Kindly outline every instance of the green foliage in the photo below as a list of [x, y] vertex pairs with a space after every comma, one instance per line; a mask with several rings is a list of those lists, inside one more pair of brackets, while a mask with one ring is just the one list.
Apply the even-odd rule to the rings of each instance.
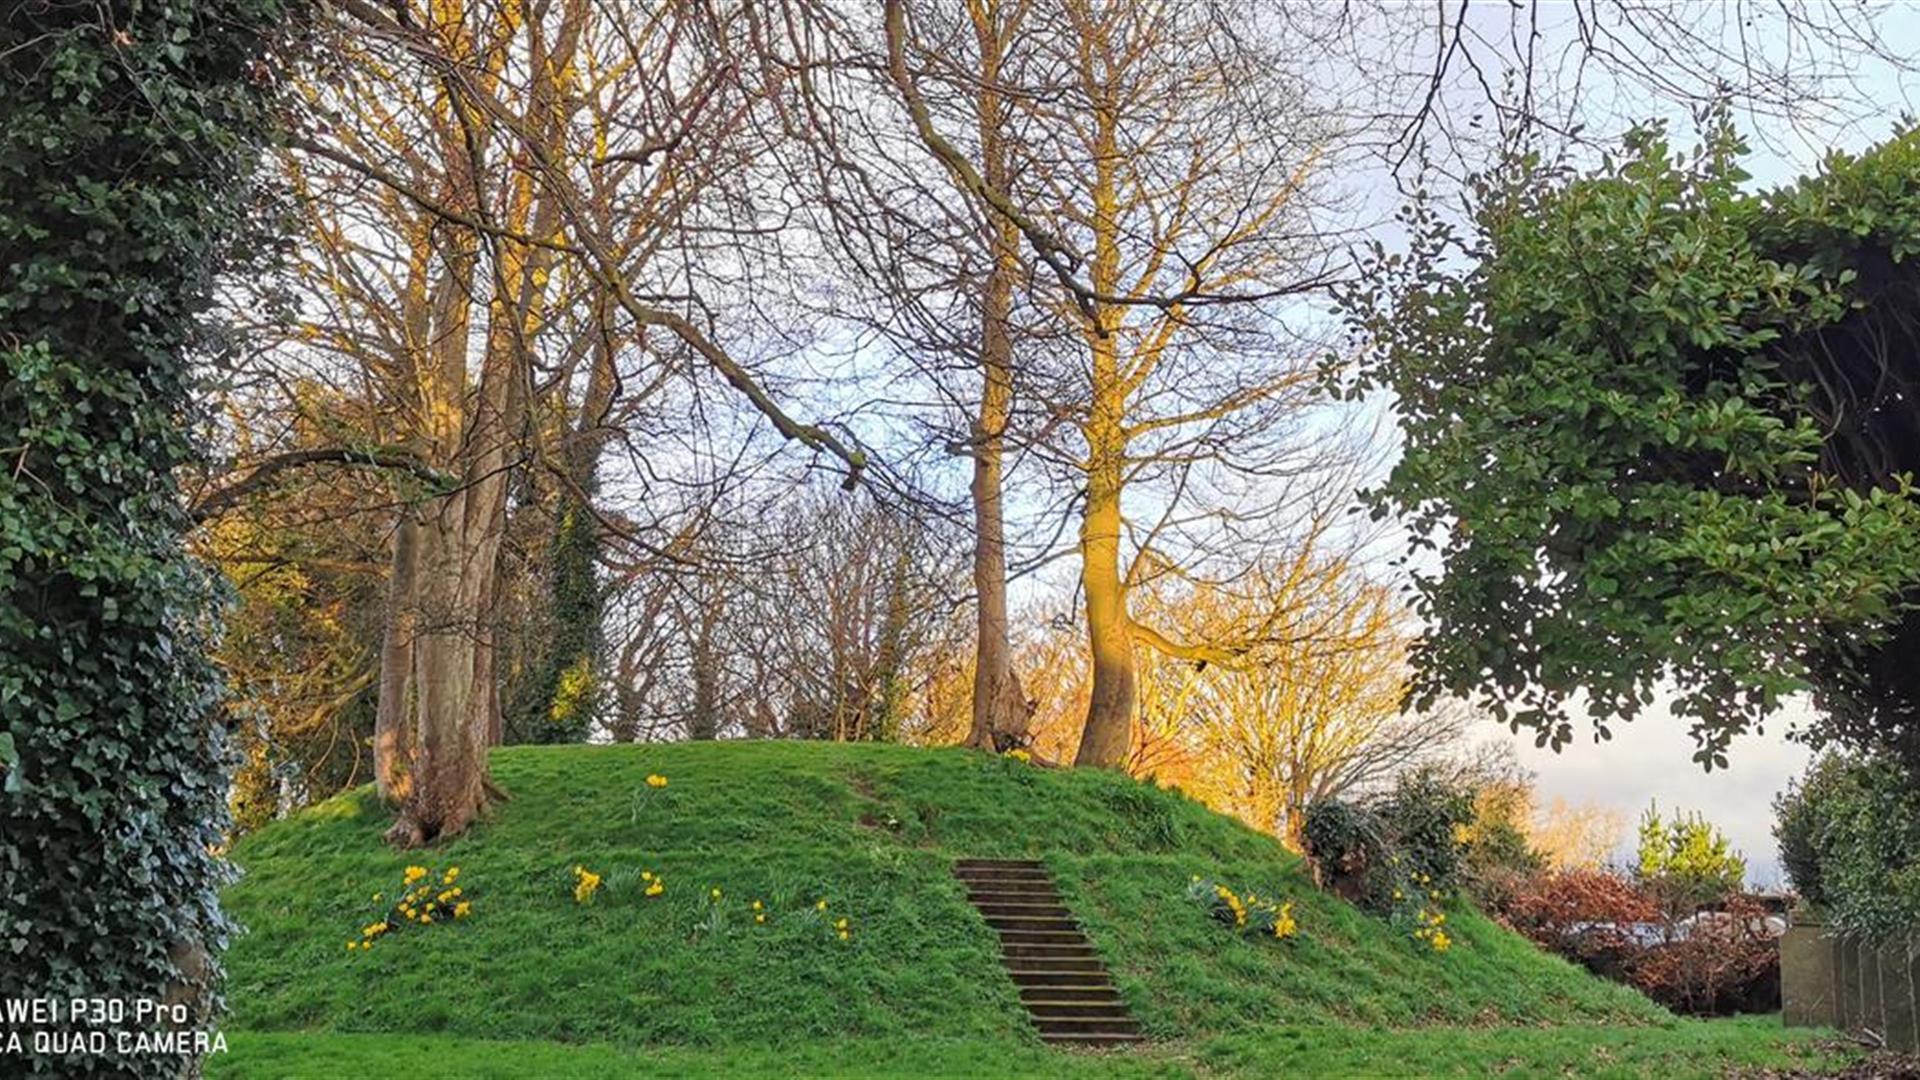
[[1416, 769], [1402, 775], [1390, 790], [1365, 800], [1320, 800], [1306, 807], [1302, 837], [1323, 878], [1335, 891], [1373, 911], [1407, 922], [1428, 911], [1429, 898], [1454, 891], [1461, 882], [1475, 801], [1472, 787], [1436, 769]]
[[1468, 827], [1476, 814], [1473, 788], [1437, 770], [1424, 768], [1404, 773], [1379, 805], [1379, 814], [1389, 829], [1407, 873], [1422, 878], [1427, 891], [1451, 891], [1459, 885], [1467, 844]]
[[1821, 869], [1821, 855], [1828, 842], [1836, 811], [1852, 793], [1854, 774], [1845, 758], [1830, 752], [1815, 760], [1804, 777], [1792, 781], [1774, 800], [1776, 823], [1773, 831], [1779, 846], [1782, 868], [1804, 902], [1823, 907], [1829, 899]]
[[562, 497], [562, 510], [548, 558], [549, 595], [539, 618], [544, 633], [537, 645], [531, 674], [519, 688], [503, 719], [506, 742], [547, 744], [585, 741], [602, 712], [605, 646], [603, 625], [604, 592], [596, 568], [600, 547], [597, 519], [581, 500], [570, 494]]
[[1635, 873], [1639, 885], [1664, 899], [1675, 910], [1690, 910], [1696, 905], [1738, 894], [1744, 886], [1746, 860], [1733, 850], [1727, 837], [1701, 815], [1675, 813], [1671, 819], [1662, 818], [1656, 805], [1650, 805], [1640, 823]]
[[1903, 766], [1881, 759], [1829, 755], [1814, 763], [1805, 779], [1789, 789], [1776, 802], [1783, 865], [1803, 897], [1823, 909], [1832, 927], [1871, 938], [1905, 940], [1920, 932], [1920, 797]]
[[[219, 953], [230, 929], [217, 904], [228, 757], [217, 719], [220, 679], [207, 657], [218, 588], [180, 549], [185, 520], [172, 474], [193, 452], [183, 435], [191, 351], [209, 346], [201, 319], [214, 281], [244, 223], [256, 148], [271, 130], [264, 51], [293, 24], [301, 7], [290, 0], [130, 0], [116, 4], [13, 4], [0, 28], [0, 198], [0, 445], [7, 447], [0, 491], [0, 732], [6, 739], [4, 797], [0, 797], [0, 998], [167, 996], [197, 1004], [202, 1023], [218, 1002]], [[75, 1075], [173, 1075], [180, 1060], [122, 1054], [109, 1038], [106, 1053], [28, 1059], [29, 1072]]]
[[1571, 740], [1574, 697], [1600, 727], [1636, 716], [1663, 682], [1676, 688], [1675, 712], [1692, 720], [1699, 763], [1723, 766], [1727, 744], [1793, 692], [1813, 688], [1835, 715], [1853, 712], [1858, 723], [1821, 729], [1819, 736], [1869, 742], [1912, 710], [1878, 707], [1913, 667], [1875, 661], [1897, 637], [1920, 578], [1920, 511], [1911, 482], [1912, 411], [1888, 387], [1905, 386], [1913, 353], [1914, 238], [1920, 233], [1920, 135], [1905, 133], [1868, 155], [1831, 158], [1820, 178], [1769, 196], [1742, 192], [1741, 144], [1721, 115], [1693, 158], [1674, 153], [1659, 127], [1634, 133], [1621, 156], [1582, 176], [1521, 153], [1474, 187], [1470, 228], [1458, 231], [1426, 202], [1407, 211], [1412, 250], [1392, 256], [1376, 246], [1361, 283], [1342, 298], [1354, 334], [1368, 346], [1349, 393], [1391, 393], [1406, 453], [1371, 501], [1377, 513], [1402, 515], [1436, 570], [1415, 562], [1419, 612], [1431, 629], [1416, 651], [1418, 701], [1463, 693], [1557, 748]]
[[[1144, 1025], [1165, 1038], [1265, 1031], [1278, 1019], [1301, 1024], [1653, 1022], [1660, 1014], [1628, 991], [1593, 980], [1464, 908], [1450, 912], [1451, 954], [1437, 957], [1388, 925], [1312, 888], [1298, 861], [1274, 840], [1179, 795], [1103, 770], [1045, 769], [967, 751], [793, 741], [524, 748], [495, 751], [492, 772], [515, 797], [435, 857], [487, 889], [472, 917], [428, 933], [394, 935], [367, 955], [344, 950], [339, 930], [365, 922], [370, 883], [398, 877], [408, 860], [380, 843], [387, 820], [369, 791], [340, 796], [248, 835], [233, 852], [246, 874], [226, 900], [251, 931], [233, 945], [234, 1031], [356, 1032], [612, 1044], [722, 1053], [776, 1045], [803, 1056], [827, 1041], [996, 1042], [1015, 1052], [1038, 1044], [998, 960], [998, 943], [951, 872], [955, 857], [1042, 857]], [[1288, 946], [1226, 933], [1178, 887], [1195, 874], [1292, 900], [1301, 933]], [[1115, 814], [1117, 788], [1142, 790], [1179, 829], [1178, 851], [1142, 851], [1142, 827]], [[626, 804], [649, 772], [670, 777], [665, 799], [632, 816]], [[569, 893], [576, 864], [607, 876], [596, 903], [579, 905]], [[666, 880], [662, 896], [636, 895], [619, 871], [637, 865]], [[695, 933], [711, 912], [710, 887], [723, 889], [725, 933]], [[771, 915], [763, 928], [747, 914], [757, 899]], [[819, 898], [830, 902], [824, 923], [808, 921]], [[847, 917], [849, 941], [828, 932]]]

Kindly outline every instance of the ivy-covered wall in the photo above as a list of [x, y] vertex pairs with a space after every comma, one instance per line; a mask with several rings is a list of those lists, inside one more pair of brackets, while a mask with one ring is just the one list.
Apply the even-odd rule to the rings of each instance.
[[[272, 126], [273, 67], [263, 59], [297, 22], [301, 0], [15, 0], [0, 6], [0, 467], [0, 999], [91, 996], [188, 1002], [203, 1021], [218, 1004], [218, 955], [229, 929], [217, 906], [228, 763], [217, 710], [221, 682], [207, 655], [218, 599], [209, 574], [182, 554], [183, 515], [173, 472], [193, 451], [184, 435], [190, 355], [202, 333], [211, 288], [247, 218], [253, 163]], [[62, 1076], [170, 1076], [191, 1068], [192, 1057], [126, 1053], [109, 1037], [105, 1051], [26, 1059], [28, 1072]], [[10, 1076], [21, 1058], [0, 1062]]]

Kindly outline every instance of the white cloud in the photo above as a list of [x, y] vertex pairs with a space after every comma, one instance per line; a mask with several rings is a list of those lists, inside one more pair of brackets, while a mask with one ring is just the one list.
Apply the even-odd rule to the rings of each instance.
[[1591, 802], [1622, 810], [1629, 823], [1618, 854], [1631, 858], [1634, 826], [1652, 799], [1667, 813], [1677, 809], [1699, 812], [1722, 829], [1748, 861], [1750, 885], [1775, 886], [1784, 883], [1772, 834], [1772, 798], [1806, 767], [1812, 752], [1786, 738], [1790, 726], [1807, 718], [1806, 706], [1794, 702], [1761, 733], [1752, 733], [1736, 740], [1728, 753], [1729, 768], [1708, 773], [1690, 759], [1695, 748], [1686, 721], [1673, 717], [1658, 703], [1630, 725], [1613, 724], [1611, 741], [1593, 743], [1584, 733], [1560, 752], [1534, 747], [1531, 732], [1513, 736], [1500, 727], [1494, 737], [1513, 742], [1522, 764], [1536, 774], [1539, 800], [1543, 805], [1560, 796], [1573, 803]]

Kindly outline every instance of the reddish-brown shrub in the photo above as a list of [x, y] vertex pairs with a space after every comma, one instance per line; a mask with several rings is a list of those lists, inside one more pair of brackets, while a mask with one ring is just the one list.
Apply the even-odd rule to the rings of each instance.
[[1514, 877], [1490, 882], [1481, 899], [1499, 919], [1537, 944], [1603, 976], [1625, 982], [1676, 1012], [1700, 1015], [1769, 1010], [1778, 1006], [1778, 943], [1767, 924], [1765, 910], [1748, 898], [1729, 898], [1723, 911], [1705, 912], [1680, 921], [1670, 918], [1658, 898], [1617, 873], [1582, 870]]
[[1715, 1015], [1747, 1011], [1770, 1011], [1779, 1004], [1779, 942], [1767, 923], [1768, 911], [1747, 897], [1734, 897], [1725, 902], [1724, 910], [1697, 913], [1667, 943], [1645, 950], [1630, 967], [1632, 984], [1675, 1011], [1696, 1015]]

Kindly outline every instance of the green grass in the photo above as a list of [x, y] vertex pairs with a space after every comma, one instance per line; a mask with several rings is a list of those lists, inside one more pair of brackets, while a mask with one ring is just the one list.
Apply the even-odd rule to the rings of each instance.
[[[230, 1055], [215, 1061], [217, 1076], [345, 1075], [446, 1057], [449, 1075], [800, 1074], [1034, 1074], [1173, 1075], [1290, 1069], [1372, 1072], [1406, 1060], [1474, 1073], [1508, 1052], [1549, 1072], [1597, 1052], [1779, 1055], [1778, 1026], [1678, 1023], [1632, 992], [1591, 978], [1461, 907], [1449, 915], [1456, 947], [1440, 956], [1311, 887], [1298, 861], [1273, 841], [1176, 794], [1103, 772], [1041, 769], [959, 750], [793, 743], [503, 749], [494, 756], [495, 777], [514, 797], [485, 822], [439, 851], [401, 855], [380, 843], [387, 818], [367, 791], [349, 793], [244, 839], [233, 854], [246, 876], [226, 893], [229, 907], [249, 929], [229, 953]], [[1157, 1046], [1129, 1057], [1064, 1055], [1039, 1045], [998, 962], [995, 937], [968, 905], [949, 868], [955, 856], [1043, 856]], [[474, 917], [392, 935], [369, 954], [344, 949], [409, 862], [460, 867]], [[1194, 873], [1295, 900], [1301, 935], [1291, 943], [1233, 937], [1183, 898]], [[576, 863], [608, 877], [644, 866], [665, 876], [666, 896], [609, 895], [583, 908], [569, 895]], [[694, 932], [716, 885], [731, 921], [723, 933]], [[852, 922], [852, 940], [841, 943], [812, 910], [819, 897]], [[763, 900], [771, 922], [753, 927], [745, 905]], [[664, 790], [643, 785], [650, 771], [671, 778]]]
[[1704, 1022], [1674, 1022], [1666, 1026], [1384, 1030], [1286, 1027], [1262, 1034], [1165, 1045], [1125, 1053], [1064, 1053], [992, 1040], [828, 1041], [781, 1049], [747, 1045], [719, 1048], [637, 1047], [533, 1041], [499, 1042], [433, 1035], [239, 1034], [228, 1055], [212, 1059], [211, 1075], [219, 1080], [299, 1080], [406, 1073], [488, 1080], [522, 1080], [529, 1077], [896, 1077], [1171, 1078], [1231, 1076], [1507, 1078], [1602, 1078], [1658, 1080], [1716, 1077], [1790, 1063], [1822, 1069], [1840, 1063], [1833, 1053], [1783, 1031], [1772, 1017]]

